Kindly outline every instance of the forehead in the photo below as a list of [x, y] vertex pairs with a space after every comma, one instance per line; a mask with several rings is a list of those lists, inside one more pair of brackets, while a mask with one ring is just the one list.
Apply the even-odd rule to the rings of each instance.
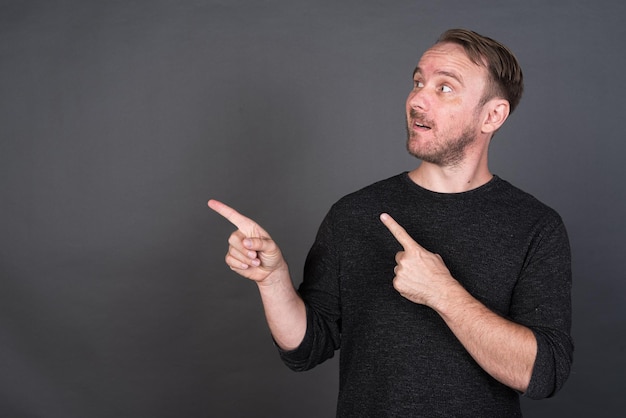
[[415, 71], [423, 74], [442, 73], [451, 73], [458, 74], [461, 78], [476, 77], [487, 77], [487, 67], [475, 64], [467, 55], [462, 46], [452, 43], [442, 43], [435, 45], [426, 51], [422, 56]]

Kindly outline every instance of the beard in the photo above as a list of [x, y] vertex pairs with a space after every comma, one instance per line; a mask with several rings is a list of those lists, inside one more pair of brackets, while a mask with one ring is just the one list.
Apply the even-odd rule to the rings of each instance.
[[426, 119], [423, 115], [412, 109], [406, 123], [407, 135], [407, 151], [413, 156], [425, 162], [431, 163], [443, 167], [453, 167], [461, 163], [464, 158], [467, 147], [475, 142], [477, 137], [472, 126], [465, 126], [460, 135], [453, 137], [436, 138], [437, 142], [433, 146], [420, 148], [411, 146], [412, 141], [420, 141], [416, 132], [412, 130], [413, 121], [416, 121], [427, 126], [432, 130], [436, 127], [434, 122]]

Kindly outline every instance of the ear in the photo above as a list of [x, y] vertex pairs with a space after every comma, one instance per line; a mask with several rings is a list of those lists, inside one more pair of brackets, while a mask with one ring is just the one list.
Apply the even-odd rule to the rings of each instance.
[[493, 99], [484, 105], [487, 112], [482, 127], [482, 133], [492, 134], [496, 132], [502, 125], [508, 117], [510, 110], [510, 106], [508, 101], [504, 99]]

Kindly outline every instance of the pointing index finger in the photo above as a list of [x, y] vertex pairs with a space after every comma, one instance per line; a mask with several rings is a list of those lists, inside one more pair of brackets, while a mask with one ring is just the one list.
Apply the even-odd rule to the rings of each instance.
[[249, 230], [256, 226], [256, 223], [250, 219], [244, 216], [231, 207], [217, 200], [212, 199], [208, 201], [208, 206], [213, 210], [225, 218], [234, 225], [240, 230], [244, 233]]
[[410, 247], [416, 246], [417, 244], [401, 225], [396, 222], [388, 213], [383, 213], [380, 215], [380, 219], [396, 239], [402, 246], [406, 250]]

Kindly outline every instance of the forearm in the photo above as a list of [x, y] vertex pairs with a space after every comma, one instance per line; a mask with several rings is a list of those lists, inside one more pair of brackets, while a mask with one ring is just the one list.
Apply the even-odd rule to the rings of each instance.
[[238, 228], [229, 238], [229, 249], [225, 259], [226, 263], [232, 270], [256, 283], [259, 289], [268, 324], [276, 343], [284, 350], [290, 350], [298, 347], [302, 341], [306, 332], [307, 322], [305, 305], [293, 286], [290, 276], [288, 266], [279, 248], [266, 231], [254, 221], [242, 215], [232, 208], [216, 200], [210, 200], [208, 204], [210, 208], [222, 215]]
[[304, 303], [294, 287], [287, 266], [274, 272], [268, 279], [261, 283], [257, 283], [259, 290], [269, 328], [275, 341], [281, 349], [288, 351], [297, 348], [303, 340], [307, 328], [306, 309]]
[[528, 328], [501, 317], [489, 309], [465, 290], [461, 285], [452, 287], [448, 293], [439, 301], [436, 309], [448, 326], [477, 363], [488, 373], [497, 380], [506, 385], [521, 392], [525, 392], [528, 387], [537, 353], [537, 341], [532, 331]]

